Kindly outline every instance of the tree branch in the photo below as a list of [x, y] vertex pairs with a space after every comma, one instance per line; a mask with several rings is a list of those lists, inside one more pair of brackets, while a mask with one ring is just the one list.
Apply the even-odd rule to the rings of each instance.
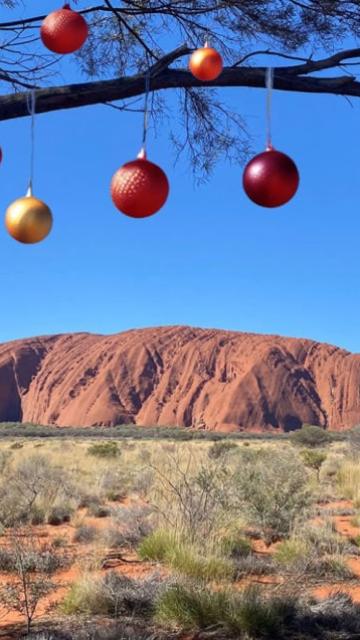
[[[226, 67], [220, 76], [214, 82], [204, 83], [197, 80], [191, 73], [184, 69], [169, 69], [169, 64], [192, 51], [186, 46], [182, 46], [160, 59], [145, 73], [108, 80], [51, 87], [37, 90], [36, 113], [42, 113], [116, 101], [138, 96], [144, 93], [146, 84], [146, 76], [150, 71], [150, 90], [155, 91], [174, 88], [219, 87], [240, 87], [265, 88], [266, 67]], [[354, 76], [322, 77], [315, 77], [308, 74], [326, 69], [335, 68], [345, 59], [360, 57], [360, 48], [347, 51], [343, 51], [322, 60], [309, 60], [303, 64], [274, 68], [274, 89], [294, 92], [315, 93], [360, 97], [360, 84]], [[12, 119], [28, 115], [27, 93], [15, 93], [17, 94], [0, 96], [0, 120]]]

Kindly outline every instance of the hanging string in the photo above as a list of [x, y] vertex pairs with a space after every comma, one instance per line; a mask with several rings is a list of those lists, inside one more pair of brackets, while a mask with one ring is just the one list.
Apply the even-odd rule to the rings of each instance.
[[146, 143], [148, 130], [149, 118], [149, 106], [148, 108], [149, 102], [150, 86], [151, 74], [150, 69], [146, 72], [145, 81], [145, 88], [144, 111], [143, 128], [142, 147], [141, 152], [144, 156], [146, 153]]
[[267, 121], [267, 147], [272, 147], [272, 94], [273, 90], [274, 70], [272, 67], [268, 67], [266, 71], [266, 77], [267, 99], [266, 115]]
[[35, 124], [36, 102], [36, 90], [33, 88], [27, 97], [27, 106], [30, 117], [31, 115], [30, 140], [30, 175], [28, 191], [27, 195], [31, 196], [33, 187], [34, 179], [35, 152]]

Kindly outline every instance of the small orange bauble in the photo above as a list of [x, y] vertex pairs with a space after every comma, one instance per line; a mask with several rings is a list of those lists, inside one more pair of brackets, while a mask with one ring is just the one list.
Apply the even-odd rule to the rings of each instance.
[[62, 9], [50, 13], [42, 22], [40, 33], [43, 44], [50, 50], [59, 54], [66, 54], [74, 52], [81, 48], [88, 36], [88, 25], [82, 15], [71, 9], [69, 4], [65, 4]]
[[5, 219], [5, 224], [8, 232], [14, 239], [22, 243], [29, 244], [33, 244], [41, 241], [50, 233], [52, 226], [52, 215], [48, 206], [42, 201], [30, 195], [15, 200], [7, 209]]
[[129, 217], [138, 218], [144, 218], [155, 214], [166, 202], [169, 192], [169, 183], [166, 175], [162, 169], [157, 165], [147, 160], [144, 152], [141, 152], [136, 160], [124, 164], [114, 175], [111, 184], [111, 196], [116, 208]]
[[213, 81], [220, 75], [223, 69], [223, 61], [219, 52], [205, 44], [205, 46], [196, 50], [190, 58], [189, 65], [190, 70], [194, 77], [202, 81]]

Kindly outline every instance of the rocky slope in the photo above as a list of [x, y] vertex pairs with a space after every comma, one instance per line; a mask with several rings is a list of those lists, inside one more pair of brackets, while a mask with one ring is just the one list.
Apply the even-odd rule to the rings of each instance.
[[306, 422], [321, 425], [333, 430], [349, 428], [360, 422], [360, 356], [329, 345], [301, 339], [175, 326], [131, 331], [109, 336], [82, 334], [60, 335], [21, 340], [0, 345], [0, 421], [19, 421], [66, 426], [113, 425], [132, 422], [141, 425], [174, 425], [231, 431], [236, 430], [291, 430]]

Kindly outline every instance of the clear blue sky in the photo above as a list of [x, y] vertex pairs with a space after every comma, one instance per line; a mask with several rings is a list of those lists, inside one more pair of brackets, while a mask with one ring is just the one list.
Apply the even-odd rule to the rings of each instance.
[[[36, 195], [51, 206], [55, 220], [53, 232], [45, 242], [35, 246], [18, 245], [0, 227], [0, 272], [3, 307], [0, 322], [0, 341], [34, 335], [74, 331], [112, 333], [135, 327], [180, 324], [314, 338], [360, 352], [359, 318], [360, 314], [360, 162], [359, 158], [360, 102], [354, 99], [352, 107], [340, 97], [274, 93], [274, 145], [296, 159], [302, 178], [298, 195], [288, 206], [275, 210], [260, 209], [249, 201], [241, 189], [242, 166], [219, 164], [207, 184], [196, 186], [185, 159], [175, 166], [171, 146], [164, 128], [156, 140], [150, 130], [149, 157], [166, 169], [172, 188], [167, 205], [159, 214], [146, 220], [132, 220], [116, 212], [109, 196], [109, 182], [115, 170], [138, 153], [141, 134], [141, 115], [122, 114], [103, 105], [37, 116]], [[1, 123], [0, 143], [5, 156], [0, 172], [0, 200], [3, 213], [10, 202], [24, 194], [27, 185], [29, 157], [29, 118]], [[247, 119], [255, 151], [263, 150], [265, 93], [260, 90], [231, 89], [232, 101]], [[51, 2], [37, 2], [37, 11], [54, 6]]]

